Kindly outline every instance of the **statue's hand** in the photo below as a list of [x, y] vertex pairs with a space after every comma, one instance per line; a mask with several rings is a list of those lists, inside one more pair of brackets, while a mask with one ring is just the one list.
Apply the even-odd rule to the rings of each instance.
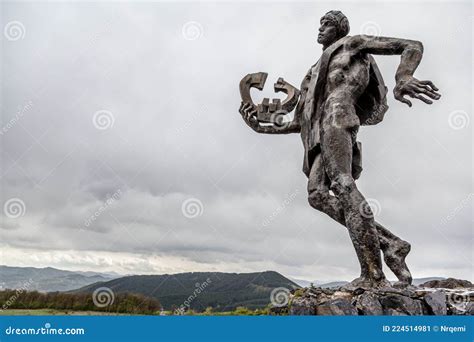
[[421, 81], [411, 76], [408, 76], [398, 80], [394, 90], [394, 95], [395, 99], [401, 102], [406, 103], [410, 108], [413, 104], [403, 96], [407, 95], [420, 100], [428, 104], [434, 103], [426, 97], [428, 97], [434, 100], [438, 100], [441, 96], [438, 92], [438, 88], [430, 81]]
[[256, 106], [250, 103], [242, 102], [241, 101], [241, 105], [239, 109], [239, 112], [246, 123], [247, 125], [253, 129], [257, 128], [259, 124], [257, 117], [257, 110]]

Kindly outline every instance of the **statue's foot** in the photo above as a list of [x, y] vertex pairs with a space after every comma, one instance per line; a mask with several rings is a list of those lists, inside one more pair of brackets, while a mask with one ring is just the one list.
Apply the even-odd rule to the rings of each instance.
[[384, 260], [387, 265], [391, 270], [398, 278], [397, 287], [402, 287], [411, 285], [412, 281], [412, 277], [405, 260], [411, 249], [411, 245], [407, 242], [402, 240], [398, 240], [391, 243], [387, 249], [383, 251], [384, 256]]
[[378, 279], [378, 280], [371, 278], [362, 276], [360, 277], [355, 279], [348, 284], [347, 288], [356, 288], [371, 289], [388, 287], [392, 287], [390, 282], [384, 277], [382, 279]]

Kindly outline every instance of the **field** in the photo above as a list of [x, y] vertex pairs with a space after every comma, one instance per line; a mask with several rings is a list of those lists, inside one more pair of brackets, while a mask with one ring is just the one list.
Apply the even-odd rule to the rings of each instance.
[[73, 315], [90, 316], [95, 315], [93, 316], [112, 315], [125, 315], [121, 313], [114, 313], [91, 311], [77, 311], [65, 310], [43, 309], [8, 309], [6, 310], [0, 310], [0, 316], [10, 315], [23, 316], [38, 316], [43, 315], [47, 316], [54, 315]]
[[[88, 311], [60, 310], [50, 309], [8, 309], [4, 310], [0, 310], [0, 316], [40, 316], [63, 315], [90, 316], [102, 316], [139, 315], [139, 314], [118, 313], [110, 312]], [[254, 311], [241, 307], [233, 311], [221, 312], [214, 312], [207, 310], [204, 312], [198, 313], [191, 310], [185, 313], [185, 315], [210, 316], [236, 316], [245, 315], [243, 316], [252, 315], [267, 315], [270, 313], [266, 310], [258, 310]], [[164, 311], [162, 312], [157, 312], [153, 315], [163, 315], [168, 316], [177, 314], [170, 311]]]

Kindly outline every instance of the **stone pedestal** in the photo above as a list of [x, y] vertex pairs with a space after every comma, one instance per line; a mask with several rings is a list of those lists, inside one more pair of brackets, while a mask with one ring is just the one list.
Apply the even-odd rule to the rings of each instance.
[[347, 288], [342, 287], [337, 289], [311, 288], [303, 288], [292, 291], [287, 306], [270, 309], [272, 313], [279, 315], [285, 314], [292, 315], [412, 315], [474, 315], [474, 288], [458, 288], [454, 289], [438, 288], [424, 288], [414, 287], [399, 289], [390, 287], [377, 289]]

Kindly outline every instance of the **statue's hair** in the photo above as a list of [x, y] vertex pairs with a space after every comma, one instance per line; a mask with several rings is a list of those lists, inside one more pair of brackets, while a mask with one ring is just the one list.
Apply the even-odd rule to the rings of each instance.
[[321, 22], [324, 19], [328, 20], [336, 26], [338, 32], [339, 38], [341, 38], [347, 35], [348, 35], [350, 29], [349, 22], [346, 16], [340, 11], [336, 10], [333, 10], [328, 12], [321, 18]]

